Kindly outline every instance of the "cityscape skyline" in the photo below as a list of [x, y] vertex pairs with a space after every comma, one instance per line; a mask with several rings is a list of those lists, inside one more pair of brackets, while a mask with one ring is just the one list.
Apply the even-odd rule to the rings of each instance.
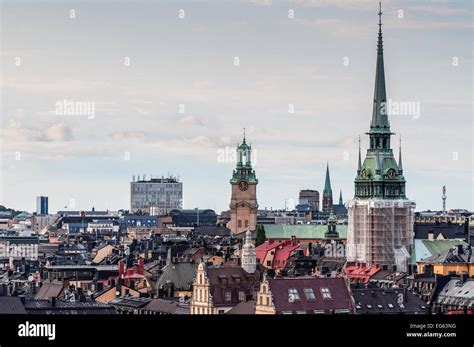
[[[219, 212], [228, 209], [229, 181], [235, 163], [221, 154], [234, 149], [244, 127], [257, 155], [255, 169], [260, 181], [258, 191], [260, 208], [284, 208], [286, 198], [297, 201], [300, 189], [315, 189], [322, 193], [326, 166], [328, 161], [335, 195], [342, 189], [345, 202], [354, 196], [354, 172], [357, 167], [358, 135], [368, 131], [373, 89], [375, 56], [373, 2], [358, 1], [359, 7], [341, 7], [338, 2], [245, 2], [214, 5], [210, 14], [194, 4], [183, 4], [185, 16], [179, 19], [180, 5], [150, 2], [151, 10], [134, 3], [111, 7], [68, 2], [41, 7], [42, 27], [29, 10], [10, 1], [4, 1], [2, 43], [2, 151], [1, 204], [15, 209], [34, 211], [36, 196], [48, 195], [51, 211], [62, 210], [73, 198], [77, 209], [129, 209], [129, 184], [133, 174], [179, 175], [183, 184], [183, 208], [211, 208]], [[447, 207], [473, 209], [472, 168], [472, 88], [469, 43], [472, 26], [470, 5], [447, 2], [434, 8], [424, 1], [384, 3], [384, 30], [387, 53], [386, 64], [389, 101], [418, 103], [420, 115], [390, 116], [391, 126], [402, 134], [408, 194], [417, 204], [417, 210], [442, 210], [442, 186], [447, 186]], [[94, 117], [57, 112], [64, 100], [94, 103]], [[23, 31], [13, 31], [12, 20], [24, 21]], [[136, 17], [127, 20], [129, 7], [135, 5]], [[94, 36], [92, 30], [101, 27], [102, 21], [109, 24]], [[74, 4], [76, 18], [70, 19], [70, 4]], [[368, 148], [367, 140], [361, 135], [363, 153]], [[445, 53], [434, 55], [442, 41]], [[215, 45], [222, 46], [221, 51], [209, 53]], [[288, 9], [294, 9], [294, 19], [288, 18]], [[122, 30], [127, 21], [135, 24]], [[59, 41], [64, 49], [56, 48]], [[405, 17], [399, 18], [401, 8]]]

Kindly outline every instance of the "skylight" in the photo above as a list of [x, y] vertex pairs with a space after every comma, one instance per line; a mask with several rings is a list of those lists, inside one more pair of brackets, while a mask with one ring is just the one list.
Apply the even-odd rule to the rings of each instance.
[[307, 300], [316, 300], [314, 292], [312, 288], [305, 288], [304, 290]]

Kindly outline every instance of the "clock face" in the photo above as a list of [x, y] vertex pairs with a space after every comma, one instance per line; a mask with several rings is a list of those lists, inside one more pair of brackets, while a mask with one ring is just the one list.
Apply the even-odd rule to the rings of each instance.
[[362, 177], [367, 178], [368, 177], [368, 173], [367, 170], [364, 169], [362, 172]]
[[388, 177], [390, 178], [394, 178], [395, 176], [395, 171], [392, 169], [390, 169], [387, 173]]
[[246, 191], [248, 189], [248, 185], [249, 186], [247, 181], [245, 180], [241, 180], [240, 182], [239, 180], [238, 186], [241, 191]]

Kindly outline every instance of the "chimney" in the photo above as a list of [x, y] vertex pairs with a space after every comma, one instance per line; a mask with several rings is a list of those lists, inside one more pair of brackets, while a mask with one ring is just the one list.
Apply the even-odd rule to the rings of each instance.
[[122, 259], [118, 261], [119, 270], [118, 268], [119, 273], [118, 277], [120, 278], [124, 273], [124, 263]]
[[453, 251], [453, 255], [460, 255], [464, 253], [463, 245], [461, 244], [459, 244], [455, 246]]

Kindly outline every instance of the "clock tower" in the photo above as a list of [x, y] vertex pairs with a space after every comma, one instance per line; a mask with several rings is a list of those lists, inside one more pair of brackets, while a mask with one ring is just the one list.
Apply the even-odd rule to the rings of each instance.
[[252, 148], [246, 142], [244, 129], [243, 142], [237, 145], [237, 164], [230, 181], [231, 185], [231, 199], [230, 206], [231, 216], [230, 227], [233, 234], [239, 234], [248, 230], [253, 231], [256, 229], [257, 212], [258, 207], [256, 195], [256, 188], [258, 181], [255, 176], [255, 172], [252, 168], [251, 157]]

